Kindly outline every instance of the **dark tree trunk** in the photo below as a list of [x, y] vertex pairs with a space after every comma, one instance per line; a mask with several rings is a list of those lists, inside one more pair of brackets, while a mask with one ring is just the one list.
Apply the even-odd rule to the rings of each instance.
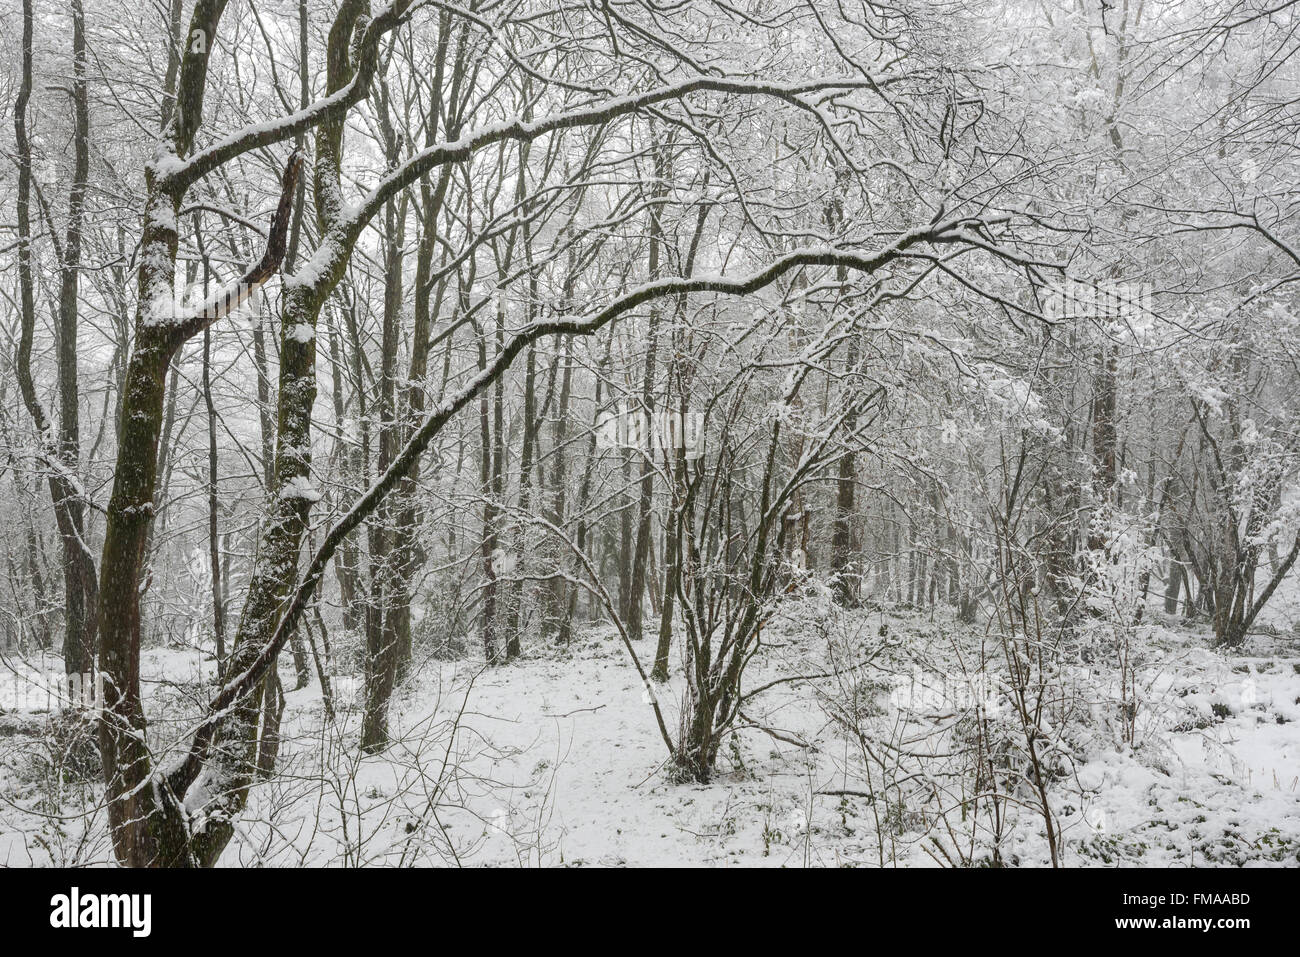
[[[638, 491], [636, 524], [624, 617], [630, 640], [641, 640], [643, 628], [643, 596], [645, 591], [647, 558], [651, 545], [651, 509], [653, 497], [654, 461], [653, 443], [649, 428], [643, 428]], [[649, 244], [647, 268], [648, 278], [652, 281], [660, 277], [662, 250], [665, 240], [660, 211], [660, 202], [666, 195], [672, 171], [668, 146], [660, 145], [654, 152], [656, 186], [650, 211]], [[650, 312], [640, 409], [640, 413], [652, 429], [656, 407], [654, 393], [661, 309], [655, 307]]]
[[31, 370], [31, 354], [36, 312], [31, 223], [32, 155], [26, 129], [27, 106], [32, 86], [33, 13], [29, 2], [23, 5], [22, 77], [13, 117], [18, 161], [17, 217], [20, 300], [20, 337], [16, 366], [20, 394], [37, 430], [63, 552], [64, 618], [63, 660], [66, 674], [85, 675], [93, 671], [96, 622], [97, 580], [93, 556], [85, 539], [85, 501], [76, 477], [80, 469], [78, 357], [78, 301], [83, 221], [89, 169], [89, 128], [84, 17], [81, 0], [71, 0], [74, 71], [72, 89], [74, 161], [66, 231], [60, 254], [60, 280], [56, 338], [59, 396], [59, 418], [57, 434], [38, 398]]

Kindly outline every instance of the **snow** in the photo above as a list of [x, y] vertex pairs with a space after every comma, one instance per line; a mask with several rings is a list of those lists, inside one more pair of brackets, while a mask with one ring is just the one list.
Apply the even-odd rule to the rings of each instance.
[[[708, 785], [670, 784], [661, 772], [667, 755], [648, 704], [657, 697], [675, 734], [683, 685], [679, 661], [668, 684], [645, 688], [612, 629], [598, 625], [565, 648], [541, 648], [517, 662], [489, 669], [474, 659], [425, 661], [393, 702], [391, 747], [381, 756], [360, 757], [357, 745], [363, 690], [354, 674], [334, 677], [337, 722], [326, 722], [317, 685], [294, 691], [289, 657], [280, 662], [287, 700], [281, 777], [256, 789], [221, 866], [455, 863], [560, 866], [879, 866], [935, 866], [930, 837], [947, 835], [922, 793], [900, 773], [878, 808], [862, 797], [838, 792], [863, 790], [850, 743], [827, 716], [835, 680], [779, 686], [760, 697], [746, 717], [783, 735], [783, 741], [751, 726], [723, 746], [716, 777]], [[1142, 693], [1135, 746], [1107, 737], [1110, 671], [1096, 663], [1077, 672], [1089, 676], [1094, 721], [1073, 746], [1074, 770], [1052, 785], [1051, 802], [1068, 866], [1296, 866], [1300, 838], [1300, 636], [1254, 637], [1246, 655], [1231, 658], [1209, 650], [1205, 631], [1152, 626], [1152, 649], [1137, 677]], [[824, 667], [828, 632], [882, 645], [866, 686], [880, 711], [873, 732], [901, 723], [912, 732], [953, 725], [945, 697], [962, 707], [989, 700], [987, 689], [965, 701], [958, 686], [930, 684], [924, 695], [898, 694], [917, 671], [950, 668], [954, 637], [968, 651], [985, 638], [983, 631], [905, 611], [864, 611], [828, 620], [824, 597], [794, 602], [766, 636], [772, 649], [756, 660], [751, 688], [775, 675]], [[146, 650], [142, 669], [151, 711], [192, 702], [196, 683], [215, 679], [212, 659], [192, 648]], [[1004, 862], [1045, 867], [1049, 856], [1039, 815], [1010, 809], [1000, 848]], [[34, 814], [2, 829], [0, 861], [48, 860], [38, 841], [43, 820]], [[3, 750], [1, 786], [26, 807], [38, 797], [11, 750]], [[92, 817], [90, 847], [88, 864], [108, 861], [102, 817]], [[940, 755], [944, 740], [915, 737], [911, 750]], [[990, 718], [1009, 717], [1009, 709], [990, 708]]]
[[[462, 727], [451, 750], [462, 758], [455, 790], [460, 797], [439, 810], [440, 827], [458, 856], [475, 864], [596, 866], [875, 865], [880, 850], [867, 801], [817, 793], [844, 788], [844, 741], [830, 725], [815, 688], [786, 685], [765, 694], [749, 718], [817, 747], [809, 751], [755, 729], [741, 730], [719, 759], [719, 774], [709, 785], [669, 785], [661, 772], [667, 754], [648, 704], [657, 697], [673, 732], [684, 682], [678, 667], [668, 685], [646, 690], [611, 628], [596, 628], [564, 650], [551, 649], [508, 666], [488, 669], [473, 661], [431, 663], [393, 708], [395, 746], [384, 758], [363, 760], [356, 770], [362, 821], [371, 828], [366, 861], [391, 863], [400, 858], [409, 826], [428, 800], [412, 769], [446, 749], [449, 722], [463, 708]], [[1205, 649], [1204, 634], [1172, 636], [1177, 672], [1154, 681], [1148, 739], [1137, 748], [1097, 747], [1074, 781], [1052, 795], [1070, 865], [1140, 864], [1296, 865], [1300, 845], [1300, 647], [1285, 642], [1287, 656], [1248, 658], [1249, 674], [1232, 670], [1241, 664]], [[751, 684], [821, 657], [821, 645], [794, 620], [777, 640], [795, 639], [789, 647], [763, 661]], [[1047, 865], [1048, 857], [1039, 819], [1022, 812], [1008, 838], [1006, 852], [1023, 865]], [[898, 864], [933, 867], [919, 829], [896, 835]], [[1214, 688], [1239, 700], [1245, 680], [1255, 681], [1257, 699], [1216, 720], [1207, 701]], [[319, 735], [315, 694], [290, 694], [290, 713]], [[935, 628], [906, 613], [882, 619], [910, 643]], [[313, 863], [336, 863], [339, 848], [315, 845], [295, 850]], [[339, 833], [345, 813], [324, 811], [323, 830]], [[246, 847], [231, 847], [223, 864], [250, 863]], [[424, 845], [421, 863], [446, 863], [446, 854]], [[314, 807], [300, 810], [303, 834]]]
[[280, 491], [279, 496], [282, 499], [302, 499], [311, 503], [319, 502], [322, 498], [322, 494], [309, 478], [300, 476], [292, 478]]

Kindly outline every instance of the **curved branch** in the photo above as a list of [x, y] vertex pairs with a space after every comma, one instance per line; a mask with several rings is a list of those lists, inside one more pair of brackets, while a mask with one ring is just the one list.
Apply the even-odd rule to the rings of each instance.
[[[816, 112], [815, 108], [800, 98], [805, 94], [825, 91], [873, 88], [872, 80], [849, 77], [813, 80], [794, 84], [765, 83], [729, 78], [699, 76], [677, 83], [549, 115], [530, 121], [517, 117], [470, 132], [457, 139], [429, 146], [408, 160], [378, 183], [339, 227], [342, 233], [333, 244], [322, 245], [323, 255], [350, 248], [367, 224], [394, 195], [437, 167], [466, 160], [483, 147], [506, 141], [529, 142], [546, 134], [576, 127], [601, 125], [659, 103], [680, 99], [691, 93], [708, 91], [774, 97], [809, 112]], [[316, 275], [328, 274], [328, 263], [314, 263]]]
[[267, 245], [262, 259], [238, 279], [220, 289], [195, 310], [175, 319], [173, 336], [184, 342], [214, 322], [232, 313], [250, 299], [278, 270], [285, 256], [287, 245], [287, 236], [295, 189], [304, 161], [303, 153], [295, 151], [290, 157], [282, 177], [280, 197], [267, 236]]
[[347, 85], [300, 110], [266, 123], [252, 124], [226, 136], [184, 160], [178, 159], [174, 153], [155, 163], [160, 187], [176, 195], [182, 195], [190, 186], [222, 165], [249, 151], [289, 140], [341, 115], [367, 96], [380, 59], [380, 40], [389, 32], [399, 26], [412, 11], [415, 0], [395, 0], [369, 23], [358, 47], [355, 74]]
[[653, 300], [697, 292], [743, 295], [760, 290], [793, 269], [809, 266], [842, 266], [869, 274], [902, 257], [907, 249], [918, 244], [958, 242], [971, 221], [963, 218], [906, 232], [887, 247], [868, 255], [831, 247], [806, 248], [786, 254], [759, 271], [739, 278], [715, 275], [665, 279], [642, 284], [586, 319], [563, 319], [534, 323], [515, 335], [476, 376], [432, 410], [386, 470], [325, 535], [294, 592], [270, 640], [245, 670], [231, 677], [210, 702], [186, 757], [167, 775], [173, 789], [180, 794], [196, 779], [203, 761], [229, 708], [257, 685], [281, 651], [301, 619], [329, 563], [342, 541], [374, 511], [410, 469], [449, 420], [504, 373], [518, 353], [541, 337], [555, 334], [592, 335], [621, 315]]

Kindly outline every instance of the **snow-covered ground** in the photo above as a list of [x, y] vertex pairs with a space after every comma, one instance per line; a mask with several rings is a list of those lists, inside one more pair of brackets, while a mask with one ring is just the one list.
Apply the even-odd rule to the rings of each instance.
[[[392, 715], [395, 743], [382, 757], [357, 754], [355, 709], [325, 722], [318, 687], [288, 692], [281, 776], [260, 788], [221, 864], [384, 864], [880, 866], [992, 862], [992, 840], [1002, 863], [1036, 866], [1049, 864], [1043, 817], [1027, 782], [975, 780], [965, 759], [951, 757], [971, 702], [915, 695], [919, 675], [950, 674], [955, 657], [987, 641], [981, 631], [906, 612], [863, 612], [827, 623], [823, 609], [799, 607], [766, 638], [770, 646], [749, 677], [751, 687], [774, 674], [825, 674], [829, 645], [876, 648], [871, 666], [852, 673], [775, 687], [745, 717], [754, 723], [722, 748], [716, 778], [707, 785], [669, 785], [661, 772], [667, 753], [636, 672], [612, 629], [595, 628], [564, 649], [550, 649], [492, 670], [467, 660], [425, 662], [400, 696]], [[1151, 623], [1133, 671], [1132, 744], [1125, 743], [1114, 675], [1104, 661], [1064, 680], [1089, 716], [1080, 728], [1048, 728], [1049, 803], [1066, 865], [1300, 865], [1300, 634], [1254, 637], [1242, 657], [1209, 651], [1206, 633]], [[53, 817], [48, 779], [32, 773], [28, 740], [12, 735], [0, 739], [6, 777], [0, 821], [0, 862], [23, 864], [70, 857], [89, 864], [108, 860], [102, 813], [91, 813], [88, 838], [78, 808], [93, 804], [93, 788], [66, 787]], [[182, 714], [209, 666], [195, 650], [155, 649], [144, 656], [153, 705]], [[1014, 750], [1018, 725], [994, 695], [983, 702], [990, 739]], [[845, 688], [867, 693], [856, 738], [843, 722]], [[674, 734], [682, 682], [679, 667], [669, 686], [656, 690]], [[882, 761], [866, 758], [863, 740]]]

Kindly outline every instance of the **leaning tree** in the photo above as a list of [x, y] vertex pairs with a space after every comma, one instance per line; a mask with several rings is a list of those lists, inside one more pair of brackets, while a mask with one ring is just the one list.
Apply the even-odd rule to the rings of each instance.
[[[141, 866], [211, 865], [230, 840], [256, 774], [264, 684], [341, 546], [380, 510], [400, 525], [422, 454], [451, 420], [498, 382], [519, 355], [544, 338], [590, 336], [625, 316], [701, 296], [748, 296], [796, 274], [815, 287], [824, 275], [884, 277], [894, 266], [909, 266], [902, 290], [931, 273], [968, 283], [951, 259], [962, 251], [1015, 259], [996, 240], [998, 187], [963, 190], [957, 164], [989, 171], [988, 155], [974, 141], [971, 107], [947, 71], [931, 69], [933, 22], [917, 25], [919, 43], [906, 43], [911, 14], [877, 10], [836, 16], [793, 4], [785, 11], [725, 9], [725, 27], [707, 28], [718, 11], [634, 3], [558, 11], [546, 4], [456, 6], [428, 0], [396, 0], [373, 12], [367, 0], [342, 0], [324, 35], [323, 88], [274, 116], [236, 125], [205, 106], [235, 6], [228, 0], [198, 0], [177, 40], [176, 68], [169, 72], [165, 124], [145, 167], [131, 351], [118, 404], [119, 438], [98, 583], [98, 651], [106, 691], [99, 737], [113, 845], [120, 863]], [[496, 317], [494, 350], [433, 403], [408, 394], [399, 427], [391, 391], [382, 471], [300, 561], [316, 493], [312, 475], [317, 326], [368, 232], [414, 189], [424, 212], [415, 296], [424, 323], [457, 329], [482, 302], [459, 300], [460, 313], [434, 314], [425, 298], [439, 281], [429, 250], [454, 239], [461, 257], [529, 221], [552, 195], [599, 187], [607, 193], [620, 189], [620, 149], [652, 122], [693, 146], [688, 162], [713, 169], [732, 251], [674, 274], [664, 262], [613, 286], [591, 281], [556, 308]], [[279, 366], [273, 458], [255, 558], [217, 690], [174, 758], [154, 753], [141, 690], [141, 593], [157, 497], [159, 449], [174, 360], [188, 344], [236, 312], [280, 274], [290, 245], [306, 246], [278, 283]], [[283, 169], [261, 255], [196, 303], [177, 298], [178, 248], [190, 221], [187, 199], [204, 184], [225, 179], [251, 156], [279, 156]], [[382, 163], [359, 176], [347, 141], [357, 120], [375, 117], [398, 38], [433, 37], [435, 94], [456, 99], [419, 138], [390, 136]], [[447, 189], [486, 160], [515, 170], [512, 214], [449, 237], [439, 213]], [[367, 648], [367, 747], [383, 748], [387, 702], [401, 659], [401, 626], [374, 631]], [[503, 279], [525, 283], [580, 240], [600, 241], [581, 224], [519, 238], [522, 255]], [[821, 189], [812, 216], [788, 215], [791, 184], [770, 173], [785, 155], [815, 143], [829, 160], [825, 178], [799, 171], [794, 192]], [[766, 588], [768, 547], [759, 542], [745, 588]], [[764, 508], [779, 509], [782, 493], [769, 475]], [[825, 192], [852, 192], [828, 219]], [[424, 327], [411, 362], [417, 376], [429, 334]], [[849, 400], [841, 414], [869, 420], [869, 408]], [[299, 229], [301, 205], [310, 191], [314, 215]], [[309, 4], [298, 8], [305, 36]], [[596, 131], [611, 145], [592, 149]]]

